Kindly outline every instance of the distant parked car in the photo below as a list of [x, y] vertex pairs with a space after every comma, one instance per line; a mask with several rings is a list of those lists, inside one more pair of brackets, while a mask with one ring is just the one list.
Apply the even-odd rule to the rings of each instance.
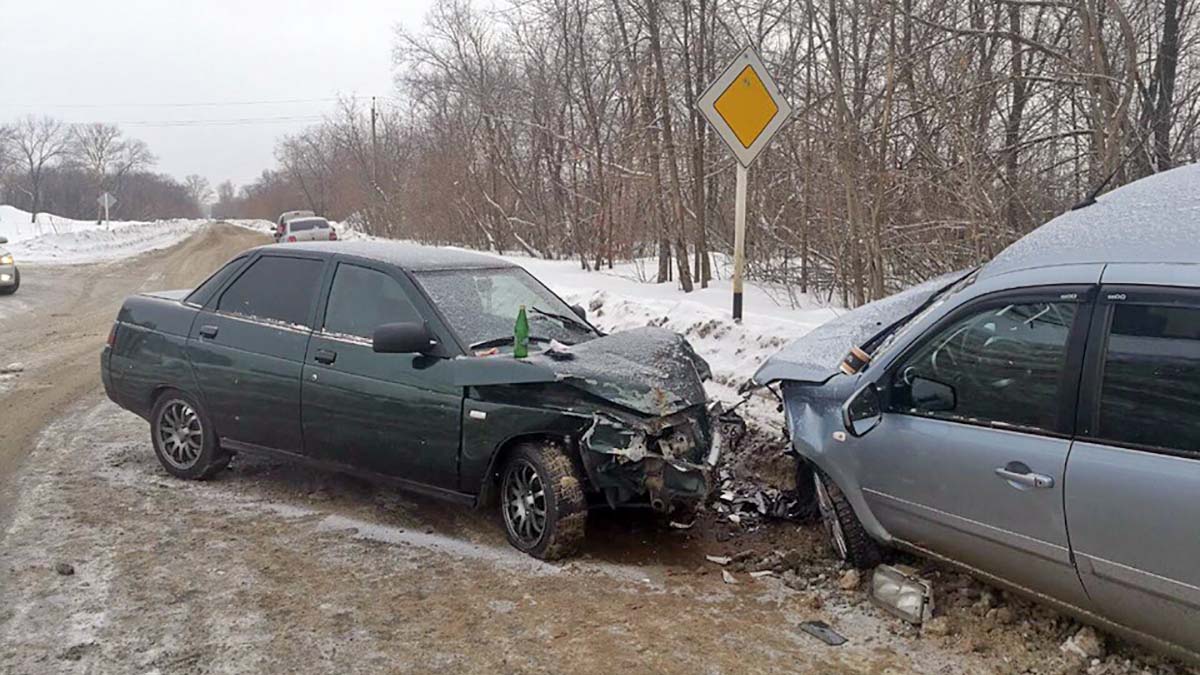
[[1200, 270], [1200, 164], [1145, 178], [1100, 198], [1095, 204], [1064, 214], [1019, 241], [977, 270], [936, 281], [855, 311], [801, 339], [767, 361], [755, 377], [757, 383], [782, 382], [789, 436], [811, 483], [836, 553], [860, 569], [879, 563], [882, 546], [895, 546], [961, 565], [991, 581], [1049, 602], [1083, 619], [1192, 660], [1200, 660]]
[[0, 295], [10, 295], [16, 293], [20, 285], [20, 273], [15, 263], [13, 255], [2, 246], [9, 242], [6, 237], [0, 237]]
[[276, 239], [277, 243], [293, 243], [303, 241], [337, 241], [336, 231], [326, 219], [317, 217], [305, 217], [287, 220], [283, 225], [281, 231], [277, 232]]
[[[400, 486], [465, 504], [498, 506], [511, 544], [540, 559], [571, 555], [583, 539], [589, 503], [646, 505], [661, 511], [705, 500], [720, 449], [718, 430], [702, 384], [710, 369], [680, 335], [654, 327], [604, 336], [588, 323], [581, 308], [572, 308], [522, 268], [483, 254], [386, 242], [303, 243], [262, 247], [236, 258], [193, 291], [144, 294], [126, 299], [102, 356], [102, 378], [110, 399], [150, 421], [154, 449], [165, 470], [182, 479], [206, 479], [225, 467], [233, 453], [265, 453], [379, 478]], [[531, 349], [527, 359], [513, 357], [514, 324], [522, 306], [527, 309]]]

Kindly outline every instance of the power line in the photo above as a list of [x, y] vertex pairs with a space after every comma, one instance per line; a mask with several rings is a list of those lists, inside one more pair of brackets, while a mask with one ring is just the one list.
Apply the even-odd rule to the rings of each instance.
[[214, 126], [233, 126], [261, 124], [301, 122], [320, 122], [324, 117], [317, 115], [291, 116], [219, 119], [160, 120], [147, 120], [117, 121], [109, 123], [119, 126], [142, 127], [191, 127]]
[[322, 98], [262, 100], [223, 101], [189, 102], [93, 103], [24, 103], [0, 102], [0, 107], [41, 108], [59, 108], [82, 109], [136, 107], [154, 107], [173, 108], [243, 106], [312, 103], [324, 103], [338, 101], [339, 97], [326, 97]]

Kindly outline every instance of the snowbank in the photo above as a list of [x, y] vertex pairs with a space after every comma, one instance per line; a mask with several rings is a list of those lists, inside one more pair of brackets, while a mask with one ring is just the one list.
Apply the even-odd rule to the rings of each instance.
[[78, 221], [44, 213], [39, 214], [37, 223], [31, 223], [29, 213], [8, 205], [0, 205], [0, 235], [10, 239], [6, 248], [12, 252], [20, 264], [38, 264], [42, 263], [75, 264], [102, 262], [117, 259], [172, 246], [186, 238], [210, 221], [204, 220], [175, 220], [144, 222], [136, 221], [114, 221], [106, 225], [88, 221]]

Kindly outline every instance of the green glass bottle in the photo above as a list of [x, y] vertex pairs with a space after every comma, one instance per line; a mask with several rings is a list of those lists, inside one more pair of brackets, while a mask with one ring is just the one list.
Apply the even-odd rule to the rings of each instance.
[[528, 355], [529, 333], [529, 326], [525, 306], [521, 305], [515, 322], [514, 331], [513, 356], [516, 358], [526, 358]]

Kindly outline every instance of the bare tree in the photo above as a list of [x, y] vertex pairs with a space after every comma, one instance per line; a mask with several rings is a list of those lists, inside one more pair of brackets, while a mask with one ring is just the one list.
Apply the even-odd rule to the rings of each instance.
[[202, 211], [208, 204], [212, 202], [215, 194], [206, 178], [197, 174], [190, 174], [184, 178], [184, 185], [189, 196]]
[[42, 117], [28, 116], [18, 121], [12, 128], [13, 142], [18, 158], [18, 162], [22, 163], [28, 183], [25, 189], [30, 198], [31, 206], [31, 222], [36, 222], [37, 215], [41, 209], [43, 181], [48, 167], [61, 160], [67, 152], [69, 140], [68, 128], [60, 121], [50, 117]]

